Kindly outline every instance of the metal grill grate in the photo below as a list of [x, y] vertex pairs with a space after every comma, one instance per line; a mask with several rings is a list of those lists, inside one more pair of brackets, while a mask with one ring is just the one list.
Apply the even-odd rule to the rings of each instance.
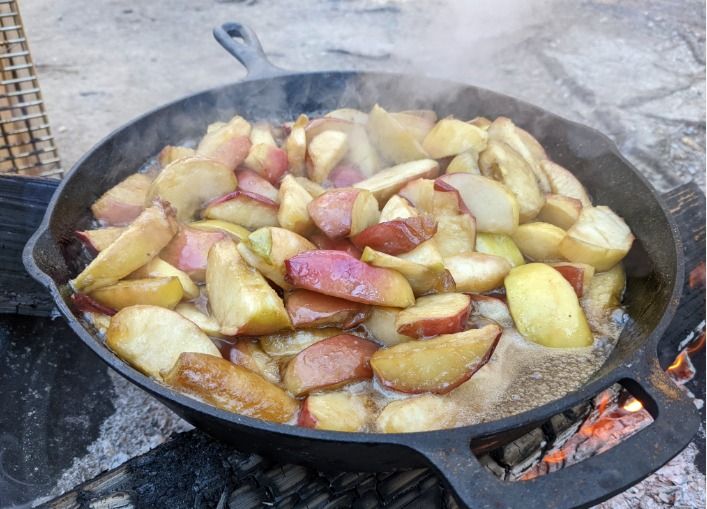
[[9, 173], [25, 175], [62, 177], [62, 171], [57, 151], [44, 108], [39, 86], [23, 27], [17, 0], [0, 0], [0, 134], [0, 175]]

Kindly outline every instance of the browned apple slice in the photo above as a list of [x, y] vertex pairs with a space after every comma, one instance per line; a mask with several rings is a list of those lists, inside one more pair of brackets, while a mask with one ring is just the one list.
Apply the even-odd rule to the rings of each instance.
[[405, 199], [400, 197], [399, 195], [393, 195], [387, 202], [381, 211], [381, 214], [379, 220], [380, 223], [401, 219], [405, 219], [419, 216], [418, 211]]
[[181, 226], [178, 232], [171, 241], [160, 253], [160, 258], [180, 270], [186, 273], [189, 277], [198, 282], [204, 282], [208, 253], [213, 244], [228, 237], [225, 233], [218, 231], [205, 231], [185, 226]]
[[310, 291], [300, 289], [289, 293], [285, 299], [286, 308], [294, 327], [301, 328], [331, 326], [340, 327], [346, 329], [357, 326], [367, 318], [369, 311], [369, 306], [333, 297]]
[[377, 222], [380, 214], [377, 201], [371, 193], [365, 190], [350, 188], [342, 188], [329, 190], [309, 203], [308, 208], [309, 215], [313, 221], [329, 238], [334, 239], [355, 235], [364, 230], [369, 226]]
[[373, 175], [383, 167], [383, 163], [375, 147], [371, 142], [364, 126], [362, 125], [354, 125], [349, 134], [348, 144], [349, 148], [345, 160], [354, 165], [367, 177], [371, 177]]
[[158, 156], [158, 162], [162, 168], [179, 159], [186, 157], [190, 157], [195, 155], [196, 151], [191, 148], [180, 146], [176, 146], [166, 145], [160, 152]]
[[414, 294], [407, 280], [399, 273], [393, 270], [373, 267], [341, 251], [321, 250], [302, 253], [286, 261], [286, 280], [294, 286], [360, 303], [397, 307], [408, 307], [414, 303]]
[[569, 171], [560, 165], [548, 160], [542, 160], [539, 165], [547, 176], [552, 193], [576, 199], [580, 201], [583, 207], [591, 207], [592, 203], [588, 193], [578, 179]]
[[450, 272], [456, 284], [457, 291], [464, 292], [485, 292], [493, 290], [502, 286], [505, 277], [511, 269], [511, 265], [505, 258], [479, 253], [469, 253], [471, 254], [452, 256], [445, 259], [445, 265]]
[[399, 400], [392, 401], [381, 411], [376, 421], [376, 427], [380, 432], [389, 433], [403, 433], [429, 431], [455, 427], [457, 410], [453, 401], [442, 396], [429, 394]]
[[301, 235], [307, 235], [315, 226], [309, 214], [307, 207], [313, 198], [301, 185], [295, 178], [290, 175], [285, 175], [281, 183], [278, 196], [279, 196], [280, 206], [278, 212], [278, 222], [282, 227], [292, 231]]
[[359, 233], [351, 237], [352, 243], [361, 249], [367, 247], [392, 255], [396, 255], [410, 251], [422, 243], [433, 237], [437, 230], [437, 224], [430, 215], [404, 218], [371, 225]]
[[487, 319], [492, 320], [504, 328], [509, 328], [514, 326], [513, 320], [507, 305], [504, 301], [496, 297], [486, 295], [470, 294], [472, 302], [472, 316], [479, 315]]
[[300, 115], [292, 126], [285, 146], [288, 159], [289, 170], [293, 175], [302, 176], [305, 174], [305, 164], [307, 145], [307, 139], [305, 129], [309, 121], [307, 115]]
[[540, 221], [554, 225], [565, 230], [569, 229], [578, 219], [582, 208], [581, 202], [577, 199], [555, 194], [548, 194], [546, 197], [546, 202], [536, 219]]
[[457, 155], [452, 159], [446, 169], [446, 173], [450, 174], [453, 173], [463, 173], [480, 174], [479, 163], [478, 161], [479, 157], [477, 153], [472, 150], [468, 150]]
[[315, 182], [320, 183], [326, 180], [329, 174], [344, 157], [348, 149], [348, 139], [345, 133], [338, 131], [328, 130], [322, 132], [311, 139], [307, 148], [307, 162], [308, 176]]
[[280, 372], [278, 363], [262, 350], [257, 339], [249, 338], [240, 338], [228, 350], [228, 355], [223, 355], [233, 363], [244, 367], [260, 375], [268, 381], [275, 384], [279, 384], [281, 380]]
[[442, 334], [449, 334], [464, 331], [471, 309], [471, 301], [468, 295], [457, 293], [445, 293], [417, 298], [415, 305], [401, 311], [396, 320], [397, 331], [404, 335], [419, 339], [433, 337]]
[[450, 117], [440, 120], [424, 139], [423, 147], [430, 157], [437, 159], [450, 156], [454, 156], [470, 150], [479, 153], [486, 148], [488, 136], [486, 131], [468, 123]]
[[589, 284], [584, 290], [584, 294], [580, 302], [592, 329], [608, 335], [615, 334], [616, 326], [610, 315], [614, 310], [620, 306], [622, 297], [626, 284], [626, 274], [620, 262], [608, 271], [595, 273]]
[[594, 275], [595, 271], [594, 267], [590, 265], [582, 263], [570, 263], [560, 262], [549, 264], [554, 268], [571, 284], [578, 297], [582, 297], [586, 288], [588, 288]]
[[177, 390], [194, 396], [218, 408], [250, 417], [281, 423], [289, 422], [298, 410], [298, 402], [277, 386], [269, 382], [259, 375], [241, 366], [236, 365], [222, 358], [198, 353], [185, 353], [180, 356], [172, 369], [165, 373], [164, 380], [167, 385]]
[[75, 236], [94, 254], [96, 254], [107, 247], [125, 231], [126, 227], [106, 227], [98, 229], [79, 231], [74, 232]]
[[210, 201], [234, 190], [237, 184], [236, 176], [228, 167], [216, 161], [198, 157], [191, 157], [178, 160], [165, 167], [152, 184], [147, 195], [146, 203], [150, 203], [157, 198], [167, 201], [177, 212], [177, 219], [181, 221], [187, 221], [192, 219], [198, 210]]
[[366, 124], [368, 116], [365, 112], [352, 108], [338, 108], [340, 109], [333, 110], [327, 113], [324, 117], [330, 118], [334, 118], [342, 120], [353, 123]]
[[342, 162], [337, 165], [329, 174], [327, 182], [331, 187], [338, 188], [350, 187], [352, 185], [365, 179], [366, 177], [358, 167], [350, 163]]
[[251, 125], [241, 117], [235, 116], [227, 123], [212, 124], [205, 135], [200, 142], [196, 151], [198, 155], [207, 157], [219, 162], [225, 166], [230, 170], [234, 170], [242, 163], [249, 153], [251, 146], [250, 135], [251, 129]]
[[442, 257], [446, 258], [452, 256], [471, 254], [474, 251], [476, 239], [476, 223], [472, 215], [466, 214], [461, 214], [454, 216], [442, 216], [438, 217], [437, 230], [434, 239], [437, 246]]
[[334, 389], [356, 381], [370, 379], [372, 375], [370, 363], [371, 356], [379, 348], [375, 343], [349, 334], [341, 334], [315, 343], [299, 353], [296, 357], [289, 362], [283, 376], [283, 384], [293, 395], [300, 396], [316, 390]]
[[531, 260], [545, 262], [558, 261], [563, 259], [560, 249], [560, 245], [565, 237], [566, 232], [560, 228], [548, 223], [534, 222], [521, 225], [511, 237], [513, 241], [524, 256]]
[[345, 391], [309, 395], [303, 404], [298, 420], [298, 425], [309, 428], [349, 432], [363, 431], [370, 417], [368, 398], [362, 394], [355, 394]]
[[250, 229], [255, 229], [266, 226], [277, 226], [278, 204], [268, 198], [252, 193], [236, 190], [209, 203], [204, 212], [204, 217], [211, 219], [219, 219], [240, 225]]
[[251, 232], [242, 226], [230, 222], [219, 220], [209, 219], [192, 222], [188, 226], [194, 229], [210, 232], [221, 232], [231, 237], [235, 241], [239, 242], [245, 240]]
[[377, 148], [380, 154], [387, 160], [397, 164], [423, 159], [428, 157], [422, 146], [412, 133], [406, 129], [398, 120], [376, 103], [368, 115], [367, 131], [371, 141]]
[[436, 161], [429, 159], [422, 159], [401, 164], [382, 170], [371, 177], [354, 185], [353, 187], [367, 190], [373, 193], [380, 203], [384, 203], [410, 181], [420, 178], [432, 178], [437, 176], [439, 172], [439, 165]]
[[376, 376], [384, 386], [401, 392], [412, 393], [432, 392], [438, 394], [446, 394], [467, 380], [488, 361], [501, 335], [501, 328], [496, 325], [488, 325], [480, 329], [472, 329], [454, 334], [448, 334], [424, 341], [413, 341], [399, 344], [389, 348], [378, 350], [370, 359], [371, 366]]
[[302, 329], [291, 331], [283, 331], [273, 334], [262, 336], [259, 339], [261, 348], [270, 356], [280, 359], [291, 357], [297, 354], [315, 343], [331, 337], [340, 335], [343, 331], [338, 328], [318, 328], [316, 329]]
[[72, 304], [75, 309], [84, 313], [90, 313], [108, 316], [110, 321], [110, 317], [116, 314], [117, 310], [102, 304], [97, 301], [87, 294], [76, 293], [71, 295], [71, 300]]
[[242, 258], [233, 242], [229, 238], [215, 243], [209, 252], [206, 279], [209, 303], [214, 316], [221, 325], [221, 333], [225, 335], [236, 335], [245, 334], [249, 335], [266, 334], [292, 327], [282, 301], [259, 272], [248, 265]]
[[90, 295], [93, 299], [110, 308], [117, 310], [130, 306], [142, 304], [158, 306], [173, 309], [181, 300], [183, 296], [183, 289], [177, 277], [160, 277], [156, 278], [126, 280], [120, 281], [112, 285], [95, 290]]
[[155, 257], [143, 266], [129, 275], [127, 279], [164, 278], [177, 277], [183, 290], [183, 299], [188, 300], [197, 298], [200, 294], [199, 289], [189, 276], [183, 271], [178, 269], [172, 265], [158, 257]]
[[181, 303], [175, 307], [175, 311], [185, 318], [189, 320], [199, 327], [204, 333], [210, 336], [218, 338], [222, 338], [223, 336], [220, 332], [220, 325], [213, 317], [203, 312], [195, 305], [191, 303]]
[[278, 191], [270, 182], [254, 171], [246, 169], [237, 171], [236, 174], [238, 182], [238, 189], [244, 191], [266, 197], [267, 198], [274, 202], [279, 202]]
[[144, 210], [118, 238], [96, 256], [91, 262], [70, 284], [75, 291], [89, 293], [99, 288], [113, 284], [136, 270], [156, 256], [164, 246], [168, 244], [177, 230], [177, 225], [174, 219], [174, 212], [168, 207], [158, 203]]
[[584, 207], [578, 219], [562, 240], [559, 247], [560, 254], [569, 261], [590, 264], [598, 271], [607, 271], [625, 257], [632, 245], [634, 237], [624, 220], [606, 206]]
[[343, 239], [331, 239], [321, 232], [318, 231], [308, 236], [309, 238], [319, 249], [326, 250], [335, 250], [344, 252], [358, 259], [361, 255], [361, 250], [354, 246], [349, 239], [341, 238]]
[[401, 343], [413, 340], [413, 338], [398, 333], [396, 323], [397, 317], [402, 310], [397, 308], [373, 306], [369, 317], [364, 323], [364, 327], [370, 336], [386, 346], [392, 346]]
[[175, 363], [182, 352], [197, 352], [220, 357], [219, 350], [214, 344], [195, 324], [173, 311], [162, 307], [145, 305], [138, 305], [125, 308], [112, 317], [106, 336], [106, 345], [119, 357], [140, 371], [158, 380], [162, 378], [161, 373], [170, 369]]
[[103, 224], [111, 226], [121, 226], [130, 224], [144, 210], [146, 199], [152, 180], [148, 175], [137, 173], [128, 177], [106, 192], [90, 207], [95, 218]]

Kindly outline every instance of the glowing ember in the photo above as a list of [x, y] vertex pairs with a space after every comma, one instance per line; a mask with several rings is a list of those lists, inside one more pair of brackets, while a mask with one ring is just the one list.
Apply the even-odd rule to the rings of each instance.
[[684, 349], [677, 357], [673, 363], [669, 366], [667, 370], [672, 379], [678, 384], [683, 385], [692, 379], [695, 375], [696, 371], [689, 357], [688, 349]]
[[699, 286], [704, 286], [705, 282], [705, 262], [701, 262], [689, 273], [689, 285], [691, 289], [695, 289]]
[[623, 406], [623, 409], [629, 412], [636, 412], [642, 409], [643, 407], [642, 403], [638, 400], [634, 398], [630, 398]]

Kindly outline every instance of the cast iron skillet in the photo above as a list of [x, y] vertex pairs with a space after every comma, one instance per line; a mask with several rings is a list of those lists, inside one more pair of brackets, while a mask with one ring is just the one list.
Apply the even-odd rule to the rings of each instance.
[[[606, 499], [632, 485], [663, 465], [687, 445], [700, 424], [694, 405], [660, 368], [656, 355], [657, 344], [675, 312], [683, 282], [682, 244], [675, 223], [648, 182], [619, 154], [614, 144], [601, 133], [507, 96], [471, 86], [418, 76], [359, 72], [330, 72], [296, 73], [277, 68], [268, 61], [254, 32], [239, 23], [228, 23], [213, 31], [217, 41], [246, 67], [250, 74], [244, 81], [199, 93], [160, 107], [128, 123], [97, 144], [68, 173], [54, 195], [42, 223], [25, 248], [23, 260], [30, 274], [49, 289], [58, 307], [80, 339], [117, 372], [151, 394], [195, 426], [244, 450], [259, 452], [283, 460], [310, 464], [323, 469], [376, 471], [431, 465], [465, 505], [477, 508], [524, 507], [528, 508], [585, 507]], [[607, 362], [580, 390], [528, 412], [499, 420], [450, 430], [405, 434], [376, 434], [328, 432], [270, 423], [226, 412], [169, 390], [130, 367], [107, 349], [69, 305], [66, 283], [82, 269], [78, 243], [69, 240], [74, 230], [88, 227], [91, 220], [89, 205], [106, 190], [136, 170], [165, 145], [199, 138], [210, 122], [227, 119], [237, 113], [249, 119], [290, 120], [303, 111], [313, 115], [344, 105], [368, 110], [375, 101], [390, 109], [434, 108], [442, 117], [452, 113], [461, 118], [508, 116], [536, 136], [554, 160], [574, 171], [599, 204], [607, 204], [628, 221], [637, 239], [625, 263], [629, 280], [624, 302], [632, 319]], [[618, 381], [643, 403], [655, 420], [652, 425], [607, 452], [557, 472], [529, 481], [510, 483], [500, 481], [477, 461], [475, 454], [503, 444], [554, 415], [587, 400]]]

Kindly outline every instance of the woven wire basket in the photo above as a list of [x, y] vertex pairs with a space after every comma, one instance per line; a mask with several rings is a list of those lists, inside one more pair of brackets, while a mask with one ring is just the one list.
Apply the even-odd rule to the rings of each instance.
[[0, 174], [14, 174], [34, 176], [49, 176], [60, 178], [63, 172], [45, 111], [39, 86], [19, 11], [18, 1], [12, 0], [0, 0]]

